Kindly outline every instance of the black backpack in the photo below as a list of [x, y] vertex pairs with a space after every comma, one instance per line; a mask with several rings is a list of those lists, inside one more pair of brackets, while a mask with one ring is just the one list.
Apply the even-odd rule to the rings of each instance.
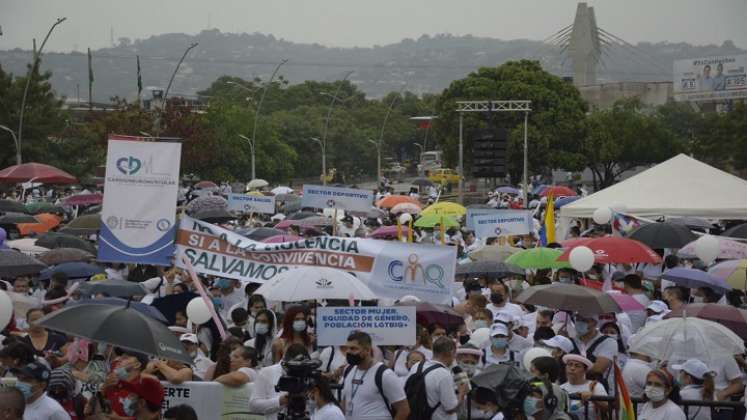
[[408, 398], [408, 402], [410, 407], [410, 420], [421, 420], [431, 419], [434, 412], [441, 405], [440, 400], [434, 407], [430, 407], [427, 400], [426, 383], [425, 379], [427, 374], [432, 371], [439, 368], [445, 368], [437, 363], [424, 370], [425, 360], [419, 363], [417, 371], [413, 374], [409, 376], [405, 384], [405, 392]]
[[[383, 375], [385, 371], [389, 368], [382, 363], [377, 369], [375, 375], [375, 384], [381, 397], [393, 419], [394, 416], [394, 412], [391, 407], [389, 402], [384, 393], [383, 388]], [[343, 373], [343, 385], [346, 378], [354, 366], [349, 364], [345, 369]]]

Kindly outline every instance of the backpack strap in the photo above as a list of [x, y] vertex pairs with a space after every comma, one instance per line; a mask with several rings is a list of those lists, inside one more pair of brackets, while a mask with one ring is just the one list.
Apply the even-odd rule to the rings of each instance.
[[[447, 369], [439, 363], [435, 363], [435, 364], [431, 366], [422, 372], [422, 377], [425, 388], [427, 393], [427, 388], [426, 375], [430, 372], [437, 369], [442, 368]], [[434, 407], [426, 406], [428, 407], [428, 412], [426, 417], [430, 418], [437, 409], [441, 404], [440, 399]], [[425, 362], [424, 360], [418, 370], [419, 374]], [[427, 405], [427, 400], [425, 404]]]
[[330, 372], [331, 365], [335, 355], [335, 346], [330, 346], [331, 350], [329, 359], [326, 366], [326, 372]]
[[379, 393], [381, 396], [392, 418], [394, 418], [395, 414], [393, 409], [392, 409], [388, 400], [384, 393], [383, 386], [383, 374], [388, 368], [382, 363], [377, 369], [375, 376], [375, 383]]
[[343, 377], [343, 384], [344, 382], [344, 381], [348, 375], [352, 370], [354, 366], [352, 365], [347, 365], [345, 369], [344, 368]]
[[605, 335], [602, 335], [599, 337], [593, 342], [591, 344], [587, 349], [586, 352], [586, 357], [593, 362], [595, 362], [596, 358], [593, 354], [597, 347], [610, 337], [609, 337]]

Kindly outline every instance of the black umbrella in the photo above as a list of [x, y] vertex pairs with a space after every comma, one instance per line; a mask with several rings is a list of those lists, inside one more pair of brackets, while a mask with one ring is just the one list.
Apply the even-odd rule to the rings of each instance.
[[129, 301], [125, 299], [112, 297], [110, 298], [86, 299], [72, 304], [98, 304], [123, 307], [129, 307], [151, 317], [152, 318], [167, 325], [170, 325], [164, 315], [156, 308], [154, 306], [139, 302]]
[[722, 236], [736, 238], [740, 238], [747, 239], [747, 223], [743, 223], [732, 227], [723, 232]]
[[474, 376], [471, 381], [475, 386], [489, 389], [494, 391], [498, 399], [499, 406], [504, 407], [516, 407], [521, 404], [523, 397], [529, 389], [529, 377], [513, 366], [509, 365], [497, 364], [499, 365], [490, 365], [481, 370], [480, 373]]
[[80, 216], [73, 220], [60, 230], [60, 233], [64, 233], [79, 236], [86, 236], [92, 234], [96, 234], [101, 228], [101, 214], [88, 214]]
[[75, 248], [80, 249], [95, 255], [97, 252], [94, 246], [86, 240], [72, 235], [62, 233], [50, 232], [40, 236], [37, 240], [36, 245], [39, 246], [51, 249], [60, 248]]
[[225, 223], [237, 219], [237, 217], [229, 212], [225, 209], [216, 208], [214, 209], [209, 209], [203, 210], [195, 214], [194, 217], [205, 222], [217, 224], [218, 223]]
[[683, 225], [693, 229], [702, 229], [706, 230], [714, 228], [713, 224], [704, 219], [693, 217], [682, 217], [669, 219], [666, 221], [673, 223]]
[[21, 203], [16, 201], [4, 199], [0, 199], [0, 212], [7, 213], [7, 212], [20, 213], [28, 213], [26, 207]]
[[192, 364], [191, 358], [175, 335], [168, 330], [167, 326], [145, 314], [129, 306], [124, 307], [112, 305], [94, 304], [80, 304], [69, 306], [48, 315], [38, 321], [40, 325], [50, 330], [73, 336], [113, 345], [124, 349], [143, 353], [160, 358], [178, 361], [187, 364]]
[[0, 250], [0, 277], [13, 278], [13, 277], [36, 274], [46, 267], [46, 265], [40, 261], [32, 257], [14, 250], [9, 250]]
[[665, 222], [645, 224], [630, 234], [629, 238], [643, 243], [654, 249], [674, 248], [678, 249], [699, 238], [688, 227], [681, 224]]
[[520, 293], [515, 300], [520, 303], [539, 306], [571, 312], [577, 312], [584, 315], [597, 315], [605, 313], [618, 313], [622, 310], [616, 301], [608, 294], [589, 287], [585, 287], [573, 284], [554, 283], [549, 285], [541, 285], [529, 287]]
[[262, 227], [258, 228], [255, 228], [245, 232], [243, 235], [247, 237], [256, 241], [260, 241], [267, 238], [274, 236], [286, 234], [285, 231], [273, 228]]
[[301, 220], [306, 218], [318, 216], [318, 214], [313, 212], [305, 211], [301, 211], [291, 214], [286, 217], [287, 220]]
[[458, 265], [456, 271], [456, 275], [477, 276], [495, 276], [515, 274], [523, 276], [525, 273], [523, 269], [517, 266], [503, 262], [489, 261], [476, 261], [469, 263]]
[[39, 221], [32, 216], [24, 213], [10, 213], [10, 212], [0, 217], [0, 225], [4, 224], [6, 225], [10, 224], [29, 223], [39, 223]]
[[106, 279], [108, 280], [90, 281], [82, 283], [79, 288], [82, 294], [93, 295], [100, 293], [104, 293], [112, 296], [128, 298], [134, 296], [142, 296], [147, 293], [141, 284], [124, 280], [112, 279]]
[[191, 300], [200, 295], [190, 292], [185, 292], [183, 293], [173, 294], [163, 297], [154, 299], [151, 305], [152, 306], [159, 310], [168, 321], [169, 325], [174, 325], [176, 322], [176, 312], [182, 312], [186, 313], [186, 307]]

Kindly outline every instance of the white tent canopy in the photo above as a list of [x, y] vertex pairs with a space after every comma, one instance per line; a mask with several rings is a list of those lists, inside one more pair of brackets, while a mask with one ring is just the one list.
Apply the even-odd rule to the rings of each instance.
[[717, 219], [747, 219], [747, 181], [694, 159], [684, 154], [680, 154], [662, 163], [621, 182], [564, 206], [560, 210], [561, 217], [570, 218], [591, 218], [595, 209], [624, 204], [626, 214], [649, 218], [663, 216], [697, 217]]

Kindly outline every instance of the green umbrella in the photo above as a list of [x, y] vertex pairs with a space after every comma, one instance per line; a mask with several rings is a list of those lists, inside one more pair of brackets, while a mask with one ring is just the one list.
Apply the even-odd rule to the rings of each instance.
[[100, 229], [101, 223], [101, 214], [89, 214], [87, 215], [83, 215], [73, 220], [60, 230], [61, 233], [66, 233], [72, 235], [79, 235], [83, 236], [97, 233]]
[[460, 227], [459, 222], [453, 217], [448, 215], [438, 214], [432, 214], [425, 215], [417, 219], [415, 226], [423, 228], [432, 228], [438, 225], [444, 224], [447, 228], [456, 227]]
[[53, 203], [45, 202], [36, 202], [34, 203], [29, 203], [25, 205], [27, 211], [31, 214], [49, 213], [62, 214], [64, 213], [64, 209], [60, 206], [54, 205]]
[[544, 269], [551, 268], [555, 269], [571, 267], [569, 261], [557, 261], [557, 258], [563, 253], [563, 249], [545, 248], [531, 248], [515, 253], [505, 260], [506, 263], [515, 265], [525, 269]]

